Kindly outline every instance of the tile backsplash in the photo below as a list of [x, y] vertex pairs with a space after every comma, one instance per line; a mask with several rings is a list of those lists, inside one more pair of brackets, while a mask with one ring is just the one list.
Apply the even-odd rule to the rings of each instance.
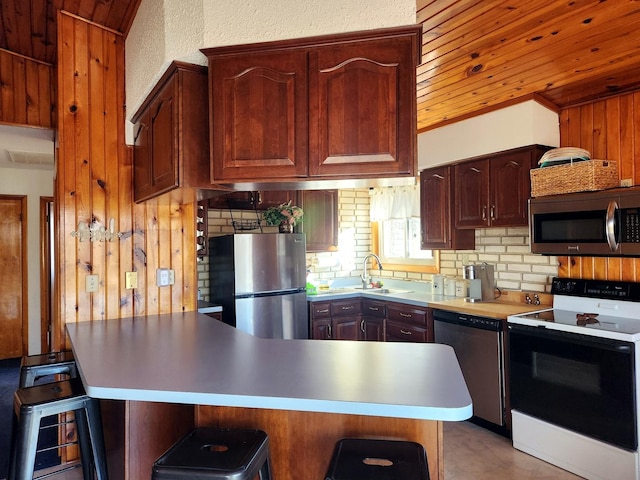
[[[558, 274], [557, 257], [530, 254], [528, 242], [528, 227], [513, 228], [492, 228], [476, 230], [476, 250], [440, 251], [440, 274], [461, 278], [463, 266], [472, 263], [486, 262], [495, 266], [496, 286], [501, 289], [540, 292], [549, 292], [551, 279]], [[345, 189], [339, 191], [339, 252], [307, 253], [307, 263], [316, 279], [321, 280], [358, 276], [361, 272], [363, 259], [371, 250], [372, 243], [369, 213], [369, 189]], [[208, 210], [208, 232], [210, 236], [234, 232], [231, 223], [231, 212], [234, 219], [255, 219], [255, 212], [248, 211]], [[398, 270], [382, 270], [382, 276], [400, 280], [430, 281], [432, 274], [409, 272]], [[198, 287], [201, 300], [207, 300], [209, 296], [208, 262], [206, 258], [198, 263]], [[276, 232], [278, 227], [263, 227], [264, 232]]]

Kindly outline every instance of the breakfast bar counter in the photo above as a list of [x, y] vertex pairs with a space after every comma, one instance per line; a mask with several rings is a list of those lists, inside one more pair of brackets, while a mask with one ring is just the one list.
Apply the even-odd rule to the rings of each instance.
[[[329, 461], [334, 442], [345, 436], [367, 436], [401, 438], [421, 442], [427, 450], [432, 478], [442, 478], [442, 421], [460, 421], [472, 416], [471, 400], [453, 350], [447, 345], [373, 342], [261, 339], [247, 334], [203, 314], [183, 313], [69, 324], [67, 329], [83, 383], [89, 396], [102, 399], [107, 428], [121, 423], [114, 438], [119, 439], [114, 448], [129, 463], [122, 471], [122, 477], [132, 479], [149, 472], [154, 459], [184, 432], [193, 426], [218, 425], [264, 429], [270, 436], [275, 477], [280, 479], [321, 478]], [[111, 472], [115, 479], [119, 472]]]

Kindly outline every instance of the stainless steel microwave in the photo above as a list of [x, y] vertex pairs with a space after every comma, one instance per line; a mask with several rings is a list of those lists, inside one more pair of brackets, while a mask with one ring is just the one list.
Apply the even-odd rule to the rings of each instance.
[[529, 202], [529, 224], [531, 253], [551, 255], [596, 256], [640, 256], [640, 188], [634, 187], [584, 193], [577, 193], [531, 198]]

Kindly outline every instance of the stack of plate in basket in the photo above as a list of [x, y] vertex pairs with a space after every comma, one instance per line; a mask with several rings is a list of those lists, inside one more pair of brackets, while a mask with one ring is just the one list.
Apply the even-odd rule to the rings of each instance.
[[542, 156], [538, 163], [539, 167], [547, 167], [576, 162], [581, 161], [590, 160], [590, 152], [581, 148], [573, 147], [563, 147], [561, 148], [555, 148], [548, 151]]
[[531, 184], [531, 197], [586, 191], [594, 191], [617, 187], [619, 183], [617, 169], [617, 162], [608, 160], [601, 160], [591, 159], [589, 151], [575, 147], [565, 147], [548, 150], [538, 162], [540, 168], [530, 170]]

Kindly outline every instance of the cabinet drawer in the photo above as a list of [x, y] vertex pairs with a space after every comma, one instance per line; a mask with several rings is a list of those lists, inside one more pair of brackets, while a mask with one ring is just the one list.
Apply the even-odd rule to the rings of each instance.
[[384, 318], [386, 315], [386, 302], [368, 299], [362, 299], [362, 312], [364, 315]]
[[428, 340], [427, 328], [402, 322], [396, 322], [392, 320], [387, 320], [386, 327], [386, 341], [397, 342], [401, 342], [403, 341], [407, 342], [426, 343]]
[[310, 302], [311, 304], [310, 310], [312, 319], [330, 318], [331, 314], [331, 306], [330, 302]]
[[387, 318], [394, 321], [413, 324], [425, 327], [427, 327], [427, 310], [405, 304], [389, 303], [387, 306]]
[[352, 315], [361, 313], [361, 301], [358, 297], [358, 299], [352, 299], [336, 301], [331, 301], [331, 314], [333, 317], [343, 315]]

